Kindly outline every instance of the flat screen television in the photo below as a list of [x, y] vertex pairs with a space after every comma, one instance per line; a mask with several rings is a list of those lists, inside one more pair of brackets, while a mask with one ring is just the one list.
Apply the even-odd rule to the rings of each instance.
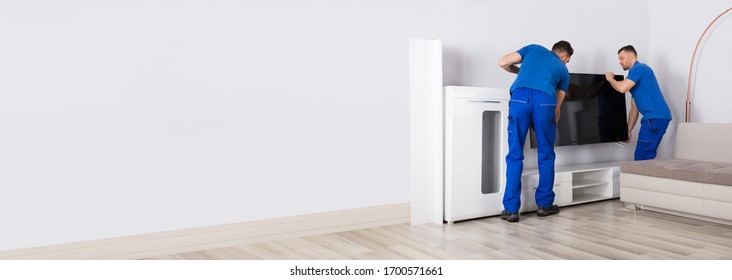
[[[560, 110], [560, 118], [558, 123], [555, 146], [565, 146], [624, 141], [628, 140], [626, 105], [625, 94], [618, 93], [605, 79], [604, 74], [592, 74], [570, 73], [570, 85]], [[533, 127], [530, 131], [531, 148], [537, 148], [536, 136]], [[615, 75], [615, 80], [622, 81], [623, 75]]]

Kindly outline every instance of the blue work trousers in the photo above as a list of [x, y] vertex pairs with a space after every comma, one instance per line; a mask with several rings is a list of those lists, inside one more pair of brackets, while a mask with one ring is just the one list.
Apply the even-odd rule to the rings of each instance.
[[634, 158], [636, 161], [654, 159], [657, 154], [657, 149], [663, 136], [665, 133], [669, 124], [670, 120], [664, 119], [644, 119], [641, 122], [641, 126], [635, 151]]
[[531, 125], [535, 129], [538, 146], [538, 168], [540, 177], [535, 196], [537, 206], [548, 207], [553, 204], [555, 195], [553, 191], [554, 177], [554, 167], [555, 157], [554, 146], [556, 135], [556, 98], [542, 91], [525, 88], [514, 89], [509, 103], [508, 130], [508, 139], [509, 151], [506, 157], [507, 170], [506, 179], [506, 187], [503, 200], [505, 212], [518, 212], [520, 207], [521, 183], [524, 156], [523, 149], [528, 131]]

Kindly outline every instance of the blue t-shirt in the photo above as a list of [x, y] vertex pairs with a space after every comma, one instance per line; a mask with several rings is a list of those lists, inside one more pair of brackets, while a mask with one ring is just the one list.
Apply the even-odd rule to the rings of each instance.
[[545, 92], [551, 96], [556, 97], [556, 89], [560, 89], [566, 92], [569, 86], [569, 73], [567, 67], [561, 60], [557, 54], [539, 45], [532, 44], [524, 47], [516, 51], [522, 56], [522, 61], [518, 75], [510, 89], [511, 92], [518, 88], [523, 87], [538, 90]]
[[672, 118], [670, 110], [665, 100], [653, 71], [648, 65], [636, 61], [629, 71], [626, 79], [632, 80], [636, 84], [630, 90], [640, 114], [642, 114], [644, 119], [664, 119], [671, 120]]

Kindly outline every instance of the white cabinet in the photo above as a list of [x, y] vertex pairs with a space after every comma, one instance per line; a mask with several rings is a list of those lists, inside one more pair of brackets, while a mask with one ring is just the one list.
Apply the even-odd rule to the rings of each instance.
[[[612, 162], [605, 163], [560, 167], [555, 168], [555, 178], [554, 185], [555, 199], [554, 204], [563, 206], [609, 199], [619, 197], [617, 190], [617, 170], [620, 163]], [[533, 169], [529, 170], [525, 170], [522, 177], [521, 212], [535, 211], [537, 208], [535, 201], [535, 193], [539, 179], [538, 170]]]
[[450, 222], [500, 214], [503, 209], [502, 201], [505, 185], [505, 157], [508, 149], [507, 140], [508, 89], [448, 86], [445, 89], [444, 180], [444, 221]]

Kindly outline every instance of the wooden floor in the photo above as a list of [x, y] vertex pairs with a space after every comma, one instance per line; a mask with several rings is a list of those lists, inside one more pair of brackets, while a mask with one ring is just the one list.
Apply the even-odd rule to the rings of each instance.
[[424, 225], [412, 226], [405, 224], [251, 244], [148, 258], [152, 259], [281, 260], [323, 259], [332, 260], [352, 259], [401, 260], [422, 260], [445, 259], [457, 260], [478, 259], [568, 259], [574, 260], [603, 259], [732, 259], [732, 226], [702, 221], [643, 210], [634, 211], [623, 207], [618, 199], [561, 208], [561, 214], [540, 218], [533, 213], [522, 214], [520, 223], [508, 223], [496, 217], [490, 217], [442, 225]]

